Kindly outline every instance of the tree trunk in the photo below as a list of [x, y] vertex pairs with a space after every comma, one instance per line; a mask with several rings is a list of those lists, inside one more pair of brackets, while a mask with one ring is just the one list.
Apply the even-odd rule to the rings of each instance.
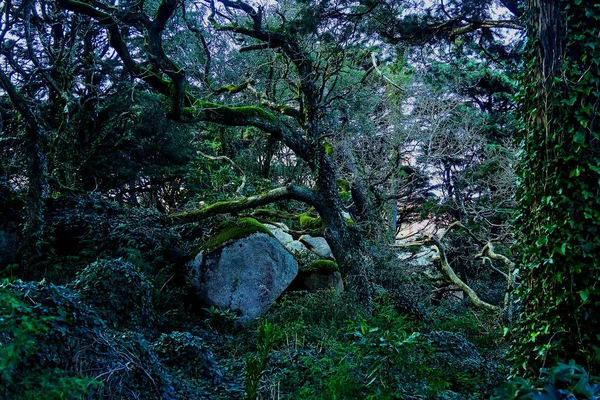
[[46, 167], [46, 159], [41, 146], [39, 127], [32, 122], [27, 124], [26, 133], [26, 146], [28, 157], [27, 171], [28, 185], [26, 207], [26, 215], [25, 224], [23, 230], [23, 242], [19, 252], [22, 267], [21, 272], [22, 279], [31, 279], [36, 277], [34, 273], [30, 268], [33, 260], [40, 255], [40, 247], [43, 223], [44, 221], [44, 199], [47, 194], [47, 184], [45, 171]]
[[600, 316], [598, 312], [600, 288], [596, 281], [600, 275], [600, 183], [600, 131], [596, 119], [600, 98], [600, 11], [589, 1], [581, 1], [579, 5], [563, 0], [529, 0], [529, 37], [525, 66], [522, 118], [525, 128], [520, 137], [524, 150], [518, 169], [521, 182], [517, 195], [520, 211], [517, 222], [523, 236], [523, 263], [520, 267], [522, 284], [518, 292], [522, 305], [513, 330], [513, 363], [518, 368], [524, 368], [526, 374], [536, 375], [541, 366], [550, 367], [558, 361], [568, 362], [571, 358], [595, 373], [595, 350], [600, 332]]
[[359, 304], [367, 313], [371, 313], [372, 301], [373, 268], [374, 262], [373, 257], [367, 247], [362, 234], [358, 228], [348, 224], [342, 214], [343, 206], [338, 192], [336, 168], [333, 158], [325, 152], [321, 152], [318, 156], [319, 172], [317, 184], [318, 191], [317, 195], [319, 200], [315, 205], [325, 225], [325, 238], [330, 246], [342, 273], [347, 288], [356, 298]]

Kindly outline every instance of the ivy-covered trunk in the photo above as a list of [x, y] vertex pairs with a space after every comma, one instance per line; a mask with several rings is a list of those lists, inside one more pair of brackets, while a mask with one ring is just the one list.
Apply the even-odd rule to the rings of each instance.
[[515, 367], [533, 376], [541, 366], [552, 366], [555, 362], [573, 359], [593, 372], [599, 372], [595, 358], [599, 353], [600, 335], [600, 129], [597, 117], [600, 104], [600, 9], [592, 1], [574, 0], [529, 0], [528, 27], [529, 35], [522, 98], [522, 116], [523, 127], [520, 138], [523, 152], [519, 167], [520, 187], [517, 195], [520, 209], [517, 221], [524, 238], [519, 294], [521, 307], [513, 332], [513, 359]]

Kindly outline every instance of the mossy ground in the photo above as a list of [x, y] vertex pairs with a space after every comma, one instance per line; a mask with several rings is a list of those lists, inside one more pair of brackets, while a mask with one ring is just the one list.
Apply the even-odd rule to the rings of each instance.
[[234, 221], [227, 221], [221, 225], [221, 230], [215, 235], [201, 246], [201, 250], [206, 251], [211, 251], [220, 247], [230, 241], [246, 237], [255, 233], [264, 233], [270, 236], [274, 236], [264, 225], [253, 218], [247, 217], [245, 218], [241, 218]]

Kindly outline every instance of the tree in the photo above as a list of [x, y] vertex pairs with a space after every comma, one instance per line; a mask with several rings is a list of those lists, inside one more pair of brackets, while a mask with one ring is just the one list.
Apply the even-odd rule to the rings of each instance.
[[[200, 3], [165, 0], [158, 3], [126, 2], [118, 3], [59, 0], [60, 6], [72, 13], [94, 20], [105, 29], [111, 46], [118, 55], [126, 73], [167, 98], [169, 118], [184, 123], [210, 122], [228, 126], [257, 128], [293, 151], [299, 162], [304, 163], [312, 172], [312, 188], [292, 183], [246, 199], [216, 203], [204, 209], [175, 215], [176, 222], [190, 222], [221, 213], [231, 213], [283, 200], [297, 200], [315, 207], [325, 225], [325, 235], [346, 278], [348, 286], [357, 296], [360, 303], [368, 308], [371, 300], [371, 280], [373, 261], [360, 230], [348, 224], [342, 213], [343, 205], [338, 184], [338, 170], [334, 156], [336, 150], [327, 139], [339, 126], [334, 118], [361, 89], [363, 78], [372, 71], [369, 53], [358, 58], [355, 44], [363, 40], [356, 26], [360, 19], [338, 18], [340, 10], [347, 11], [369, 12], [369, 7], [345, 5], [328, 11], [321, 9], [315, 14], [308, 5], [291, 3], [284, 6], [256, 6], [240, 1], [223, 0]], [[215, 44], [210, 35], [227, 39], [220, 42], [221, 49], [238, 49], [240, 53], [255, 53], [275, 61], [278, 87], [276, 96], [267, 86], [268, 80], [259, 74], [256, 79], [238, 79], [233, 83], [214, 84], [227, 76], [230, 67], [223, 65], [222, 77], [211, 69]], [[195, 61], [163, 41], [167, 33], [186, 36], [204, 48], [203, 62]], [[353, 199], [371, 199], [369, 186], [356, 184], [351, 187]], [[370, 210], [368, 204], [358, 210]], [[366, 58], [367, 68], [362, 67]]]
[[522, 126], [520, 141], [523, 152], [518, 173], [521, 181], [517, 196], [520, 212], [516, 221], [524, 237], [523, 263], [520, 269], [522, 284], [520, 291], [521, 309], [514, 327], [513, 360], [529, 374], [535, 374], [540, 366], [553, 365], [556, 360], [566, 361], [572, 359], [587, 367], [590, 372], [597, 371], [598, 341], [600, 337], [600, 318], [597, 310], [600, 305], [600, 263], [598, 259], [600, 252], [600, 130], [596, 119], [600, 102], [600, 9], [591, 1], [532, 0], [527, 3], [528, 43], [522, 93]]

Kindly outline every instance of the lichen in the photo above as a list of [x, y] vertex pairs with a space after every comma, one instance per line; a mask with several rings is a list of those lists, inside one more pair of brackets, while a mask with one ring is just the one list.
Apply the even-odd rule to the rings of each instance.
[[224, 245], [230, 241], [243, 238], [256, 233], [264, 233], [270, 236], [273, 236], [269, 229], [255, 219], [247, 217], [238, 219], [235, 221], [227, 221], [221, 225], [219, 232], [201, 246], [202, 251], [212, 251]]
[[317, 218], [309, 216], [311, 215], [305, 214], [301, 214], [299, 218], [299, 222], [302, 229], [307, 230], [314, 229], [318, 229], [322, 227], [323, 225], [321, 218], [315, 217]]
[[301, 267], [301, 272], [306, 273], [331, 273], [339, 271], [339, 267], [337, 263], [333, 261], [327, 260], [318, 260], [314, 262], [302, 268]]

